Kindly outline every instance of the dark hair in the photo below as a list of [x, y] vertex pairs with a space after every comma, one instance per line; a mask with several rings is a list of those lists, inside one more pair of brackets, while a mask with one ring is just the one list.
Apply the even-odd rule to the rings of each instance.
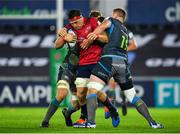
[[98, 16], [98, 21], [102, 23], [104, 21], [105, 17], [101, 16], [99, 18]]
[[72, 9], [74, 10], [70, 10], [68, 13], [68, 18], [71, 19], [75, 17], [76, 16], [80, 16], [81, 15], [81, 11], [77, 9]]
[[90, 15], [89, 13], [89, 17], [101, 17], [102, 16], [100, 11], [96, 10], [91, 10]]
[[113, 12], [119, 13], [118, 14], [119, 17], [123, 17], [124, 21], [126, 17], [126, 11], [124, 9], [120, 8], [116, 8], [112, 10], [114, 11]]

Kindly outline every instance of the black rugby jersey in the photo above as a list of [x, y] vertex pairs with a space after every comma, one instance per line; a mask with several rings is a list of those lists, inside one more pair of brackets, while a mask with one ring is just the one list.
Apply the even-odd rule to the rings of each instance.
[[109, 38], [109, 42], [105, 45], [103, 49], [102, 56], [107, 55], [114, 55], [121, 56], [127, 59], [127, 52], [128, 42], [129, 38], [127, 29], [126, 28], [119, 20], [115, 19], [114, 20], [111, 16], [109, 19], [111, 21], [111, 25], [110, 28], [107, 29], [107, 33]]
[[67, 69], [75, 73], [77, 69], [78, 65], [79, 55], [78, 45], [75, 43], [67, 43], [63, 46], [66, 48], [67, 52], [66, 56], [61, 66], [63, 69]]

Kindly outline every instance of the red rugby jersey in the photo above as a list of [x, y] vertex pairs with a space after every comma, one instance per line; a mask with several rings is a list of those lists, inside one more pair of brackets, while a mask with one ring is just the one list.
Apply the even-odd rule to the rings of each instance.
[[84, 50], [84, 49], [81, 48], [80, 45], [85, 38], [86, 38], [89, 33], [94, 31], [94, 30], [98, 25], [98, 21], [96, 19], [92, 18], [84, 18], [84, 22], [85, 24], [82, 28], [78, 30], [74, 30], [71, 26], [72, 25], [65, 26], [68, 28], [70, 28], [76, 33], [78, 42], [78, 46], [80, 51], [79, 60], [79, 65], [84, 65], [93, 64], [97, 63], [100, 57], [101, 52], [102, 50], [102, 46], [101, 46], [97, 43], [93, 42], [95, 43], [91, 44], [89, 48]]

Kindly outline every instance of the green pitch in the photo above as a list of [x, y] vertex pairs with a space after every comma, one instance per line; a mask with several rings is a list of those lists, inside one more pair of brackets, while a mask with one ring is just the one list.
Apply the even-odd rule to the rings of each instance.
[[[61, 112], [60, 108], [55, 114], [51, 120], [49, 128], [41, 128], [39, 127], [47, 109], [45, 108], [0, 108], [0, 133], [35, 133], [172, 133], [176, 132], [176, 133], [180, 132], [180, 109], [150, 109], [151, 114], [153, 115], [154, 119], [164, 124], [165, 128], [163, 129], [151, 129], [145, 120], [138, 114], [136, 110], [132, 108], [128, 109], [128, 113], [127, 116], [122, 116], [120, 108], [119, 111], [121, 117], [121, 121], [120, 125], [116, 128], [114, 128], [111, 124], [111, 119], [105, 120], [104, 117], [104, 110], [101, 108], [98, 109], [96, 114], [96, 118], [97, 126], [95, 129], [77, 128], [66, 127], [65, 124], [64, 119]], [[79, 116], [79, 111], [72, 116], [74, 122]]]

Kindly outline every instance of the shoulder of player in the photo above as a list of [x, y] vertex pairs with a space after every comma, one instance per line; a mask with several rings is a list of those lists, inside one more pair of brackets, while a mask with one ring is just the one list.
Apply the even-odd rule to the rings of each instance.
[[113, 18], [111, 17], [106, 17], [104, 20], [104, 21], [112, 23], [113, 22]]
[[95, 24], [93, 23], [98, 23], [98, 20], [94, 18], [85, 18], [86, 20], [84, 21], [89, 21], [89, 23]]
[[106, 17], [105, 20], [113, 20], [113, 18], [111, 17]]
[[72, 26], [69, 24], [68, 23], [65, 27], [68, 29], [72, 29]]

